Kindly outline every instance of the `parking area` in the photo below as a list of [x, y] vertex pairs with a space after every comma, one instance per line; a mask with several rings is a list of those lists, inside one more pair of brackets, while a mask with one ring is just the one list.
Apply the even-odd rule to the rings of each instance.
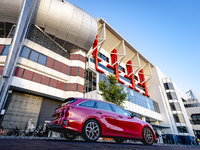
[[196, 150], [196, 149], [200, 150], [200, 146], [177, 145], [171, 145], [159, 144], [155, 143], [151, 146], [143, 145], [142, 143], [138, 142], [131, 141], [127, 141], [121, 144], [118, 144], [110, 140], [98, 140], [98, 142], [94, 143], [85, 142], [84, 140], [80, 139], [75, 139], [77, 140], [71, 142], [66, 140], [63, 138], [58, 138], [38, 137], [20, 137], [4, 136], [0, 136], [0, 149], [3, 150], [19, 150], [23, 149], [24, 150], [28, 149], [29, 150], [33, 150], [37, 149], [41, 150], [45, 149], [46, 150], [57, 149], [62, 150], [66, 149], [75, 150], [140, 150], [138, 149], [147, 150], [189, 150], [187, 149]]

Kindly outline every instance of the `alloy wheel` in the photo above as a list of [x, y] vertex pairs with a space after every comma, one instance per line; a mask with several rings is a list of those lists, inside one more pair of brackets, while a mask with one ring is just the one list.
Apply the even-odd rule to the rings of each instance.
[[153, 133], [150, 128], [146, 127], [143, 129], [143, 143], [147, 145], [152, 145], [154, 140], [154, 136]]
[[100, 127], [98, 123], [94, 120], [88, 120], [85, 124], [83, 133], [84, 135], [84, 139], [87, 141], [94, 142], [99, 138], [100, 132]]

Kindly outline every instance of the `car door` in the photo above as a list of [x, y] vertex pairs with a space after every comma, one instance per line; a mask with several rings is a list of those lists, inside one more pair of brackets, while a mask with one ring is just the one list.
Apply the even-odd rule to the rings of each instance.
[[97, 113], [99, 117], [98, 118], [101, 122], [103, 126], [103, 127], [107, 133], [108, 134], [117, 134], [117, 136], [119, 132], [118, 131], [120, 130], [119, 125], [119, 121], [117, 116], [116, 113], [113, 112], [110, 106], [110, 104], [102, 102], [97, 102], [96, 105], [96, 113]]
[[119, 128], [122, 130], [119, 130], [119, 134], [124, 137], [124, 136], [129, 137], [135, 138], [139, 137], [140, 131], [142, 130], [142, 126], [136, 117], [131, 117], [131, 114], [127, 111], [120, 107], [115, 105], [112, 105], [112, 106], [114, 109], [118, 117], [119, 124]]

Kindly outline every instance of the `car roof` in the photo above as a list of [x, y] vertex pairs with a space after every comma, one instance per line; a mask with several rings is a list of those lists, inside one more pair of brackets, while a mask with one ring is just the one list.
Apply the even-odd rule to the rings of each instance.
[[[71, 97], [65, 100], [66, 102], [68, 99], [72, 99], [85, 100], [90, 100], [94, 101], [107, 103], [112, 104], [113, 104], [113, 103], [102, 100], [98, 100], [90, 98], [81, 98], [75, 97]], [[114, 105], [115, 105], [115, 104], [114, 103]]]

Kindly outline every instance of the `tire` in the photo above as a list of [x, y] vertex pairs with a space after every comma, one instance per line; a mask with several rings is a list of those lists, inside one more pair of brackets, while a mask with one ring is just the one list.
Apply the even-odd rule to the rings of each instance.
[[83, 131], [83, 137], [85, 141], [91, 142], [95, 142], [97, 141], [99, 137], [101, 132], [101, 128], [98, 122], [94, 120], [87, 120], [84, 125], [83, 128], [82, 133]]
[[125, 142], [124, 141], [124, 139], [122, 138], [114, 138], [115, 142], [120, 144], [121, 143]]
[[154, 141], [154, 135], [152, 131], [149, 127], [144, 127], [142, 132], [143, 140], [142, 138], [142, 143], [145, 145], [152, 145]]
[[67, 140], [72, 141], [76, 138], [76, 135], [74, 134], [68, 133], [64, 133], [64, 136]]

